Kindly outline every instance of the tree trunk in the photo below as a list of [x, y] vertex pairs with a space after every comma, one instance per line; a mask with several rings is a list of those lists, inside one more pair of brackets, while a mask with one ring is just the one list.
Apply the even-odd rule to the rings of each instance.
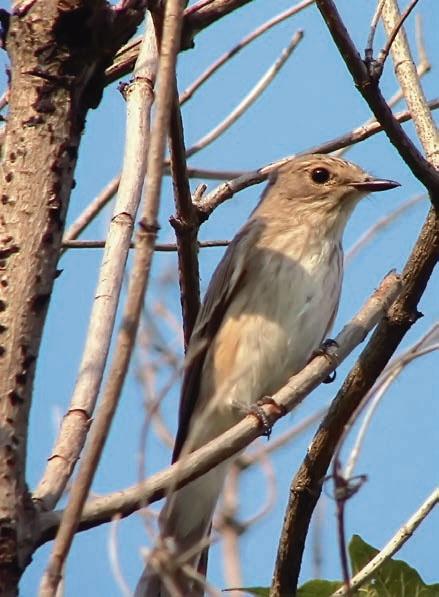
[[27, 8], [16, 7], [7, 33], [6, 46], [11, 62], [10, 103], [0, 168], [0, 506], [0, 595], [16, 595], [18, 581], [33, 552], [33, 528], [36, 523], [36, 509], [27, 490], [25, 478], [27, 427], [36, 362], [49, 301], [57, 273], [56, 269], [69, 197], [74, 183], [73, 175], [87, 110], [98, 105], [102, 93], [105, 67], [110, 63], [116, 50], [134, 31], [143, 14], [143, 10], [133, 9], [117, 13], [104, 2], [71, 0], [63, 2], [26, 2]]

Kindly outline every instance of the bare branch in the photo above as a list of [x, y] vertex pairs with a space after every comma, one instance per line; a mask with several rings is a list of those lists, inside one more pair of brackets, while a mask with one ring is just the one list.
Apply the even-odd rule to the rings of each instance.
[[390, 359], [403, 337], [419, 316], [416, 308], [439, 256], [439, 241], [437, 216], [432, 208], [404, 269], [402, 291], [388, 312], [387, 316], [377, 327], [370, 340], [344, 382], [314, 438], [303, 462], [292, 483], [282, 534], [279, 544], [276, 566], [272, 588], [273, 596], [296, 591], [304, 546], [312, 514], [322, 491], [322, 480], [326, 475], [332, 457], [347, 424], [360, 404], [362, 400]]
[[[93, 500], [85, 505], [79, 528], [86, 529], [108, 521], [116, 514], [127, 516], [139, 508], [162, 498], [170, 487], [175, 489], [200, 476], [224, 460], [238, 452], [264, 432], [254, 416], [249, 415], [238, 424], [208, 444], [190, 454], [164, 471], [154, 475], [140, 484], [114, 494]], [[390, 273], [357, 314], [343, 329], [336, 338], [338, 346], [336, 358], [338, 363], [342, 362], [355, 347], [360, 343], [383, 316], [399, 291], [400, 286], [398, 275]], [[291, 378], [286, 385], [273, 396], [274, 400], [288, 412], [294, 408], [314, 389], [325, 379], [334, 367], [325, 356], [317, 356], [299, 373]], [[37, 543], [42, 543], [52, 538], [61, 518], [62, 512], [41, 513], [41, 535]], [[269, 423], [274, 424], [280, 417], [279, 409], [274, 409], [270, 404], [263, 407]]]
[[303, 32], [299, 31], [294, 34], [293, 38], [274, 63], [266, 72], [251, 90], [228, 116], [214, 128], [192, 146], [186, 150], [186, 157], [190, 157], [213, 142], [240, 118], [244, 113], [257, 99], [269, 85], [279, 72], [297, 46], [303, 38]]
[[154, 60], [155, 39], [151, 23], [146, 33], [144, 49], [139, 57], [143, 67], [138, 77], [126, 91], [127, 103], [127, 130], [124, 161], [118, 197], [109, 229], [81, 364], [68, 412], [65, 417], [45, 472], [34, 494], [40, 508], [44, 510], [53, 508], [62, 494], [84, 444], [102, 380], [109, 349], [135, 218], [141, 195], [146, 166], [146, 159], [149, 140], [150, 117], [156, 68]]
[[390, 33], [387, 41], [384, 47], [381, 51], [378, 58], [381, 68], [382, 68], [387, 57], [394, 42], [396, 37], [400, 31], [405, 21], [408, 17], [416, 5], [419, 0], [412, 0], [409, 4], [402, 15], [400, 16], [399, 20], [395, 25], [393, 29]]
[[[88, 249], [105, 248], [106, 240], [68, 240], [63, 242], [63, 247], [67, 249], [69, 248], [78, 249]], [[213, 240], [211, 241], [197, 241], [197, 245], [200, 249], [204, 248], [227, 247], [230, 241], [226, 240]], [[173, 243], [155, 243], [154, 250], [158, 252], [177, 252], [177, 244]], [[135, 248], [135, 243], [131, 241], [130, 246], [131, 249]]]
[[198, 312], [200, 305], [200, 291], [197, 237], [200, 223], [197, 212], [192, 200], [188, 178], [182, 117], [178, 100], [178, 92], [174, 81], [175, 93], [171, 114], [169, 138], [171, 171], [172, 175], [176, 215], [171, 218], [170, 222], [175, 231], [178, 251], [178, 266], [180, 293], [183, 321], [184, 347], [187, 347]]
[[117, 176], [110, 181], [99, 194], [85, 209], [65, 233], [63, 237], [63, 248], [67, 248], [67, 243], [77, 238], [80, 234], [108, 203], [115, 195], [118, 191], [120, 183], [121, 177]]
[[[182, 17], [181, 0], [172, 0], [167, 4], [163, 39], [160, 49], [160, 58], [158, 72], [160, 79], [157, 95], [157, 109], [148, 152], [148, 173], [143, 212], [137, 239], [138, 244], [129, 285], [122, 332], [118, 337], [115, 364], [111, 369], [108, 384], [91, 430], [92, 437], [86, 448], [77, 477], [72, 486], [67, 504], [53, 546], [51, 555], [40, 586], [40, 597], [54, 597], [61, 575], [61, 570], [69, 552], [78, 523], [110, 426], [116, 407], [128, 360], [121, 374], [118, 368], [120, 358], [125, 356], [120, 347], [121, 336], [128, 336], [128, 340], [123, 339], [124, 345], [133, 346], [139, 313], [132, 306], [134, 292], [140, 292], [139, 312], [145, 289], [157, 229], [156, 220], [159, 204], [163, 157], [172, 95], [176, 56]], [[145, 115], [136, 121], [144, 138], [149, 139], [149, 117], [152, 100], [151, 95], [151, 84], [154, 79], [157, 60], [157, 51], [152, 21], [150, 17], [140, 55], [145, 70], [141, 82], [147, 78], [147, 85], [135, 104], [136, 112]], [[74, 447], [80, 450], [84, 444], [88, 428], [80, 428], [61, 430], [62, 441], [74, 441]], [[135, 189], [130, 194], [130, 200], [134, 205], [138, 205], [141, 183], [132, 173]], [[141, 167], [141, 175], [145, 173], [145, 158], [143, 153], [127, 165], [130, 169], [134, 164]], [[99, 386], [87, 406], [93, 410]], [[143, 150], [145, 141], [137, 139]], [[111, 391], [116, 386], [116, 391], [108, 392], [108, 387]], [[93, 362], [88, 367], [93, 369]]]
[[421, 201], [426, 199], [425, 195], [419, 195], [414, 197], [413, 197], [404, 202], [388, 214], [379, 219], [367, 230], [366, 230], [350, 248], [346, 253], [344, 261], [345, 266], [349, 265], [351, 262], [364, 247], [371, 242], [376, 235], [391, 224], [412, 207]]
[[[182, 24], [183, 8], [183, 0], [170, 0], [166, 3], [163, 24], [163, 32], [157, 33], [157, 40], [161, 39], [158, 72], [159, 83], [156, 98], [156, 112], [147, 159], [147, 177], [145, 183], [143, 210], [136, 239], [136, 249], [123, 316], [123, 321], [117, 337], [114, 359], [110, 368], [108, 380], [96, 417], [91, 427], [91, 437], [83, 456], [77, 477], [72, 486], [67, 504], [54, 543], [50, 559], [41, 583], [40, 592], [41, 597], [52, 597], [55, 593], [61, 571], [61, 567], [68, 554], [90, 486], [105, 443], [117, 405], [133, 348], [150, 271], [154, 245], [158, 229], [157, 218], [160, 200], [160, 192], [162, 177], [162, 166], [173, 98], [175, 91], [175, 68]], [[152, 28], [148, 28], [145, 37], [145, 58], [155, 63], [155, 46], [152, 40]], [[144, 48], [142, 43], [141, 57]]]
[[242, 39], [237, 44], [227, 51], [216, 60], [186, 89], [180, 94], [179, 101], [181, 106], [192, 97], [195, 92], [221, 67], [229, 60], [236, 55], [245, 47], [270, 29], [314, 3], [315, 0], [302, 0], [301, 2], [279, 14], [264, 23]]
[[[377, 119], [382, 125], [389, 139], [413, 173], [426, 187], [430, 191], [432, 202], [439, 201], [437, 197], [439, 186], [439, 174], [429, 161], [425, 159], [408, 136], [392, 113], [380, 91], [375, 78], [371, 77], [366, 66], [361, 59], [341, 19], [333, 0], [316, 0], [317, 5], [340, 52], [351, 74], [358, 89], [368, 104]], [[383, 8], [383, 16], [386, 9], [387, 3]]]
[[[186, 8], [181, 43], [181, 49], [187, 49], [194, 46], [194, 36], [210, 25], [252, 0], [213, 0], [207, 4], [203, 3]], [[106, 71], [106, 85], [127, 74], [133, 69], [137, 59], [141, 40], [137, 39], [128, 44], [117, 53], [112, 65]]]
[[[407, 41], [404, 30], [400, 29], [391, 47], [392, 54], [395, 66], [395, 71], [409, 109], [413, 115], [413, 119], [417, 134], [426, 154], [427, 158], [439, 169], [439, 144], [438, 131], [429, 108], [421, 85], [416, 70]], [[393, 0], [386, 0], [382, 14], [383, 22], [387, 33], [390, 37], [401, 21], [401, 17], [397, 3]], [[437, 192], [438, 184], [431, 189], [432, 193]]]
[[[245, 172], [236, 178], [223, 183], [214, 189], [209, 193], [199, 202], [198, 206], [206, 219], [217, 206], [230, 199], [238, 192], [248, 187], [262, 182], [267, 179], [270, 172], [282, 164], [295, 157], [295, 155], [291, 155], [252, 172]], [[302, 153], [328, 153], [345, 146], [354, 144], [364, 140], [379, 132], [383, 131], [382, 125], [375, 121], [366, 126], [363, 126], [335, 139], [306, 150]], [[399, 122], [404, 122], [410, 119], [412, 114], [406, 110], [395, 115], [395, 119]], [[439, 98], [429, 103], [430, 107], [436, 109], [439, 105]]]
[[[436, 488], [413, 515], [399, 530], [379, 553], [359, 572], [351, 579], [351, 586], [353, 590], [357, 589], [370, 579], [383, 564], [396, 553], [397, 553], [418, 527], [425, 519], [436, 505], [439, 503], [439, 489]], [[344, 587], [331, 594], [331, 597], [340, 597], [348, 594]]]

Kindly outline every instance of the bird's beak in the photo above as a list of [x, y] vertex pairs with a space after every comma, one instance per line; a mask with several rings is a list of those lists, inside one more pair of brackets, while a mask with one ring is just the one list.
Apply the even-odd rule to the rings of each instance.
[[391, 180], [370, 178], [370, 179], [358, 182], [351, 183], [351, 187], [352, 186], [360, 191], [368, 192], [375, 192], [389, 190], [401, 186], [400, 183]]

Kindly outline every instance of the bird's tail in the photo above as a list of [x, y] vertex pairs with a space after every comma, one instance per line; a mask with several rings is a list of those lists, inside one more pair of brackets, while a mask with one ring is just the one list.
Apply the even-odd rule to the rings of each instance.
[[136, 590], [135, 597], [182, 597], [203, 595], [203, 585], [194, 580], [203, 550], [207, 547], [209, 530], [216, 505], [230, 463], [226, 462], [220, 464], [204, 475], [169, 495], [160, 517], [160, 529], [161, 543], [153, 553]]

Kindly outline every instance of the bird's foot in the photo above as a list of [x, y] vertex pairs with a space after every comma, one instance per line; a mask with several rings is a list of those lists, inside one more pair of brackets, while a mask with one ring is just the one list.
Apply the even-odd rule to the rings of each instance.
[[263, 435], [267, 437], [267, 441], [270, 437], [272, 429], [272, 425], [269, 420], [263, 408], [261, 408], [265, 405], [271, 405], [276, 412], [279, 417], [286, 415], [286, 410], [284, 406], [277, 403], [273, 398], [269, 396], [265, 396], [257, 401], [257, 402], [249, 408], [248, 414], [255, 416], [260, 424], [264, 430]]
[[[334, 339], [328, 338], [312, 353], [310, 360], [317, 356], [324, 356], [328, 361], [331, 366], [336, 367], [338, 364], [338, 354], [337, 356], [338, 343]], [[331, 383], [336, 380], [336, 370], [335, 370], [322, 382], [326, 384]]]

